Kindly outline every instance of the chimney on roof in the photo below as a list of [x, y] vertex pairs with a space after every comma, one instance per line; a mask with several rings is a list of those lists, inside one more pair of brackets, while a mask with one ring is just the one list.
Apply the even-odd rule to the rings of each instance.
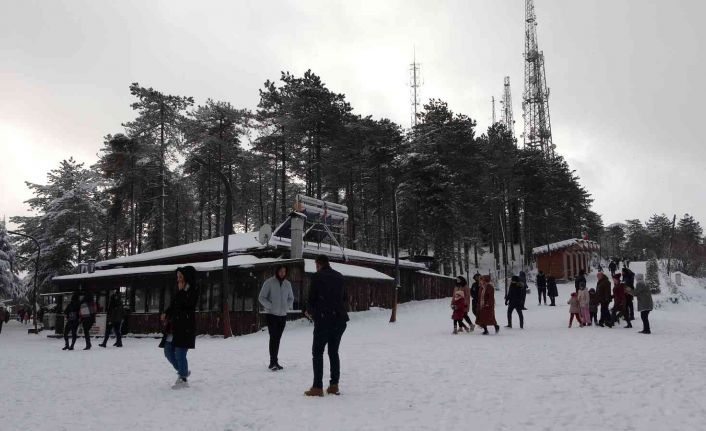
[[87, 260], [87, 272], [90, 273], [94, 273], [95, 271], [95, 269], [96, 259], [92, 258]]
[[304, 223], [306, 216], [300, 213], [294, 212], [290, 213], [291, 227], [291, 243], [290, 258], [295, 259], [299, 259], [303, 258], [303, 245], [304, 227]]

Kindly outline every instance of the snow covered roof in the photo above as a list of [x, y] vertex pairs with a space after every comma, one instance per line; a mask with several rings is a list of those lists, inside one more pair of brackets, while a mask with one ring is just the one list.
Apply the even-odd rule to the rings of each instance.
[[[106, 260], [96, 263], [96, 268], [102, 268], [112, 266], [119, 266], [185, 256], [189, 256], [207, 253], [217, 253], [222, 251], [223, 247], [223, 237], [218, 237], [210, 239], [148, 252]], [[257, 240], [257, 232], [253, 233], [249, 233], [233, 234], [229, 236], [229, 252], [245, 252], [249, 250], [261, 249], [265, 247]]]
[[565, 249], [571, 247], [578, 246], [578, 248], [588, 251], [598, 250], [598, 245], [595, 241], [580, 239], [569, 239], [533, 248], [532, 252], [534, 256], [538, 254], [543, 254], [554, 251]]
[[[341, 273], [345, 277], [347, 277], [393, 281], [394, 278], [373, 269], [365, 267], [353, 265], [330, 262], [331, 268]], [[311, 259], [304, 259], [305, 267], [305, 272], [310, 274], [316, 272], [315, 260]]]
[[[198, 272], [204, 272], [218, 270], [222, 268], [222, 260], [218, 259], [210, 262], [203, 262], [179, 264], [157, 265], [122, 268], [115, 268], [100, 270], [90, 273], [86, 273], [67, 275], [54, 277], [53, 281], [82, 280], [117, 276], [121, 276], [145, 274], [153, 274], [174, 272], [178, 267], [185, 266], [193, 266]], [[260, 258], [250, 255], [229, 256], [228, 263], [228, 267], [236, 267], [245, 268], [252, 267], [256, 265], [277, 262], [290, 262], [290, 260], [271, 258]]]
[[417, 271], [417, 273], [421, 274], [428, 275], [445, 278], [453, 279], [457, 278], [456, 277], [444, 275], [442, 274], [436, 273], [429, 271]]
[[[210, 239], [154, 251], [97, 262], [95, 268], [104, 268], [129, 265], [135, 265], [148, 262], [180, 257], [193, 256], [201, 254], [218, 253], [222, 252], [223, 244], [223, 236]], [[229, 236], [229, 253], [251, 253], [257, 250], [263, 250], [268, 247], [258, 242], [258, 232], [245, 233], [233, 234]], [[394, 264], [394, 258], [343, 248], [344, 252], [347, 258], [354, 260], [392, 265]], [[324, 254], [330, 257], [340, 257], [341, 253], [340, 249], [334, 246], [329, 249], [329, 245], [323, 245], [319, 248], [316, 243], [304, 242], [304, 252], [311, 254]], [[269, 246], [277, 246], [287, 248], [291, 248], [291, 242], [289, 238], [272, 237], [269, 241]], [[414, 269], [425, 269], [425, 264], [400, 260], [400, 267]]]
[[[222, 259], [212, 261], [181, 264], [155, 265], [98, 270], [92, 273], [84, 273], [53, 277], [54, 281], [84, 280], [108, 277], [140, 275], [141, 274], [157, 274], [174, 272], [178, 267], [190, 265], [200, 272], [215, 271], [222, 268]], [[331, 267], [346, 277], [391, 281], [395, 278], [370, 268], [347, 264], [332, 262]], [[229, 257], [228, 262], [229, 267], [249, 268], [258, 265], [272, 263], [286, 263], [298, 260], [271, 258], [261, 258], [251, 255], [238, 255]], [[306, 273], [316, 273], [315, 261], [311, 259], [304, 259]]]

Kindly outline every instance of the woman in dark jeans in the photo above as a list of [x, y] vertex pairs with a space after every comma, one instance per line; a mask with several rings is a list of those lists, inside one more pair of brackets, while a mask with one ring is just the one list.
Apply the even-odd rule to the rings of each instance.
[[643, 324], [643, 330], [639, 333], [646, 334], [650, 334], [651, 332], [649, 320], [648, 316], [654, 305], [650, 289], [646, 284], [644, 280], [644, 274], [637, 274], [634, 293], [637, 300], [637, 304], [638, 312], [640, 313]]
[[[64, 335], [65, 345], [62, 350], [73, 350], [77, 337], [77, 333], [79, 322], [79, 309], [80, 307], [79, 294], [75, 292], [72, 296], [70, 301], [64, 311], [65, 320], [64, 327]], [[71, 332], [72, 340], [71, 344], [69, 346], [69, 332]]]
[[164, 355], [177, 372], [178, 377], [172, 388], [177, 389], [188, 387], [187, 380], [190, 374], [187, 358], [188, 349], [195, 349], [195, 310], [199, 297], [198, 287], [196, 283], [196, 270], [191, 265], [176, 269], [176, 277], [177, 291], [174, 295], [169, 306], [161, 317], [164, 327], [163, 337], [159, 347], [164, 348]]
[[84, 350], [88, 350], [92, 347], [90, 337], [90, 329], [95, 322], [96, 305], [93, 299], [93, 295], [86, 293], [84, 296], [80, 304], [79, 310], [80, 320], [83, 331], [86, 344]]

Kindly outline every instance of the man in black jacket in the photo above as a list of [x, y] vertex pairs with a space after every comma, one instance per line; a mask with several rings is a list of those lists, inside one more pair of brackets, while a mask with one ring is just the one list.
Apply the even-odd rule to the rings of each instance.
[[103, 342], [99, 344], [99, 346], [105, 348], [109, 339], [111, 332], [115, 332], [116, 337], [116, 341], [113, 346], [118, 347], [122, 347], [121, 327], [124, 311], [122, 302], [119, 291], [116, 291], [110, 298], [107, 310], [105, 334]]
[[476, 317], [477, 313], [477, 306], [478, 298], [479, 284], [480, 274], [476, 273], [473, 277], [474, 282], [470, 288], [471, 302], [471, 306], [472, 312]]
[[342, 275], [330, 267], [328, 256], [320, 255], [315, 259], [317, 272], [312, 276], [306, 313], [308, 317], [314, 321], [313, 343], [312, 350], [314, 379], [312, 387], [304, 394], [308, 396], [323, 396], [323, 353], [327, 344], [330, 364], [330, 384], [326, 392], [330, 394], [339, 395], [340, 361], [338, 351], [341, 339], [349, 319], [346, 309], [347, 293]]
[[547, 282], [546, 277], [542, 270], [539, 270], [536, 280], [539, 304], [537, 305], [541, 305], [543, 299], [546, 306], [547, 288]]
[[508, 307], [507, 314], [508, 325], [505, 328], [512, 328], [512, 314], [513, 310], [516, 310], [519, 316], [519, 321], [521, 330], [524, 326], [524, 320], [522, 310], [522, 305], [525, 298], [525, 285], [518, 276], [512, 276], [508, 292], [505, 298], [505, 303]]

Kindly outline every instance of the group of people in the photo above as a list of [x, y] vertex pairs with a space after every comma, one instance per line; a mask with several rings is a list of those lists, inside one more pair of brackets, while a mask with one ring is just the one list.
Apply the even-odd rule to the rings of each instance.
[[[328, 256], [320, 255], [315, 258], [316, 273], [312, 275], [307, 306], [305, 314], [314, 324], [312, 349], [313, 385], [303, 393], [307, 396], [321, 397], [325, 394], [339, 395], [340, 366], [339, 347], [349, 319], [347, 312], [347, 292], [342, 275], [331, 267]], [[176, 269], [176, 279], [177, 291], [173, 297], [169, 306], [161, 316], [163, 324], [163, 335], [159, 345], [163, 349], [165, 357], [179, 375], [172, 388], [179, 389], [188, 387], [188, 379], [191, 374], [187, 358], [188, 350], [195, 348], [196, 327], [195, 322], [195, 311], [199, 296], [199, 289], [196, 280], [196, 272], [193, 267], [187, 266]], [[288, 312], [293, 308], [294, 297], [291, 283], [287, 279], [287, 267], [283, 265], [276, 268], [275, 274], [264, 282], [258, 298], [264, 310], [269, 334], [269, 370], [279, 371], [284, 369], [278, 358], [281, 339], [286, 325]], [[330, 377], [329, 384], [325, 392], [323, 388], [323, 355], [327, 347], [330, 366]]]
[[[597, 287], [588, 289], [584, 270], [581, 270], [575, 281], [575, 292], [572, 292], [568, 301], [570, 317], [568, 322], [571, 329], [574, 318], [581, 327], [594, 325], [612, 328], [622, 318], [626, 324], [625, 328], [632, 328], [632, 322], [635, 318], [635, 307], [633, 299], [637, 298], [637, 308], [643, 322], [643, 330], [639, 332], [647, 335], [651, 333], [648, 316], [653, 307], [653, 302], [650, 290], [644, 281], [644, 274], [635, 274], [626, 264], [619, 274], [615, 269], [611, 269], [612, 285], [606, 274], [599, 269]], [[600, 320], [597, 316], [600, 307]], [[609, 307], [613, 301], [613, 308]]]
[[[610, 280], [602, 271], [598, 271], [598, 282], [596, 288], [587, 288], [586, 273], [582, 269], [574, 281], [575, 288], [567, 302], [569, 306], [569, 328], [571, 328], [575, 319], [580, 327], [595, 325], [603, 327], [613, 327], [622, 318], [626, 324], [625, 328], [632, 328], [635, 311], [634, 298], [637, 298], [637, 309], [643, 322], [643, 330], [639, 333], [650, 334], [649, 314], [653, 307], [651, 293], [644, 280], [644, 274], [635, 274], [625, 265], [620, 273], [614, 272], [612, 290]], [[495, 318], [494, 288], [488, 275], [475, 274], [473, 285], [469, 288], [464, 276], [457, 277], [451, 303], [453, 326], [453, 334], [474, 331], [474, 325], [469, 315], [471, 311], [477, 319], [475, 323], [484, 329], [483, 335], [488, 335], [487, 327], [493, 325], [497, 334], [500, 328]], [[507, 328], [513, 328], [513, 313], [518, 313], [520, 329], [524, 328], [524, 315], [527, 286], [523, 271], [517, 276], [512, 276], [505, 298], [507, 309]], [[555, 299], [558, 295], [556, 280], [552, 275], [547, 276], [540, 270], [536, 279], [538, 295], [538, 305], [547, 305], [545, 297], [550, 296], [550, 306], [556, 306]], [[599, 307], [601, 311], [598, 319]], [[612, 301], [613, 307], [609, 308]]]
[[[495, 307], [494, 286], [489, 275], [485, 275], [475, 274], [473, 278], [474, 282], [470, 288], [464, 276], [457, 277], [451, 304], [452, 311], [452, 317], [454, 324], [453, 335], [463, 331], [472, 332], [477, 325], [483, 329], [483, 335], [489, 335], [488, 327], [493, 326], [497, 334], [500, 329], [495, 317]], [[475, 325], [469, 316], [469, 312], [472, 312], [475, 318]], [[521, 317], [521, 308], [518, 311]]]
[[[85, 341], [85, 346], [83, 350], [90, 350], [92, 346], [90, 331], [96, 320], [96, 315], [98, 307], [92, 294], [75, 292], [71, 297], [69, 302], [63, 311], [65, 321], [63, 334], [65, 345], [62, 350], [73, 350], [78, 337], [77, 335], [79, 327], [82, 328]], [[115, 292], [108, 300], [107, 308], [106, 325], [103, 342], [98, 346], [106, 348], [109, 337], [113, 331], [116, 336], [116, 341], [112, 346], [122, 347], [121, 328], [124, 312], [123, 304], [119, 292]], [[71, 336], [71, 343], [69, 343], [69, 336]]]
[[[654, 306], [651, 292], [644, 279], [644, 274], [635, 274], [627, 267], [623, 267], [621, 273], [614, 272], [611, 277], [613, 281], [611, 290], [611, 282], [603, 272], [598, 271], [598, 282], [595, 290], [591, 288], [588, 295], [593, 294], [595, 298], [591, 302], [596, 311], [592, 313], [593, 320], [598, 326], [611, 328], [618, 323], [621, 318], [626, 322], [626, 328], [631, 328], [635, 310], [633, 299], [637, 298], [637, 310], [640, 314], [644, 329], [640, 333], [651, 334], [649, 315]], [[597, 309], [600, 305], [600, 318], [596, 323]], [[611, 310], [610, 302], [614, 302]]]

